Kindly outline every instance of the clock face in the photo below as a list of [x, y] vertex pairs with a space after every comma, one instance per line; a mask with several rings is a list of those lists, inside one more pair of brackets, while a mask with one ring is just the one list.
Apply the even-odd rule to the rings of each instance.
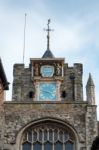
[[41, 69], [41, 73], [43, 77], [52, 77], [54, 73], [54, 67], [52, 66], [44, 65], [46, 66], [42, 66]]
[[56, 83], [40, 83], [39, 88], [39, 100], [48, 101], [55, 101], [56, 99]]

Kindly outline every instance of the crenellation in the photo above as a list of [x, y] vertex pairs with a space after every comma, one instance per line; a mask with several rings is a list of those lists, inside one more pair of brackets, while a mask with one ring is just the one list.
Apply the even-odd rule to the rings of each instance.
[[13, 76], [21, 76], [21, 73], [24, 72], [24, 64], [14, 64], [13, 69]]
[[11, 98], [15, 101], [27, 101], [29, 98], [29, 93], [30, 91], [34, 91], [34, 87], [33, 82], [31, 79], [31, 73], [30, 68], [24, 68], [24, 65], [22, 64], [15, 64], [14, 67], [15, 71], [13, 85], [14, 89], [13, 87], [13, 92], [12, 97], [14, 98]]

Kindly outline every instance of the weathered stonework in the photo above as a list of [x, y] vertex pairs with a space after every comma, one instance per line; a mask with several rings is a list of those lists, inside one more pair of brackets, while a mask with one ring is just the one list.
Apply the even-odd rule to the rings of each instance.
[[31, 99], [29, 99], [29, 93], [32, 89], [32, 91], [36, 89], [35, 88], [32, 80], [31, 79], [31, 72], [30, 68], [24, 68], [24, 65], [22, 64], [16, 64], [15, 66], [14, 64], [14, 69], [13, 73], [14, 77], [13, 86], [13, 91], [12, 100], [19, 101], [31, 101]]
[[[66, 93], [66, 97], [63, 99], [66, 101], [82, 101], [83, 99], [83, 92], [82, 77], [82, 73], [83, 67], [82, 69], [82, 64], [76, 64], [78, 63], [74, 64], [74, 67], [68, 67], [68, 64], [64, 64], [63, 71], [63, 76], [64, 77], [60, 77], [59, 81], [62, 78], [60, 92], [65, 91]], [[22, 64], [15, 64], [14, 67], [14, 71], [13, 75], [14, 75], [13, 87], [13, 91], [12, 100], [15, 101], [33, 101], [33, 99], [29, 98], [29, 93], [30, 91], [34, 91], [35, 93], [35, 79], [32, 79], [31, 75], [32, 73], [32, 65], [29, 66], [29, 68], [24, 68], [24, 65]], [[73, 73], [74, 77], [74, 85], [71, 83], [73, 82], [71, 77]], [[36, 80], [42, 80], [40, 76], [36, 77]], [[54, 80], [55, 80], [55, 77], [51, 79]], [[74, 92], [74, 96], [73, 98], [73, 94]]]
[[[94, 90], [94, 85], [87, 83], [87, 99], [85, 102], [83, 99], [83, 84], [82, 82], [83, 68], [82, 64], [74, 63], [73, 67], [69, 67], [67, 63], [64, 62], [64, 58], [34, 58], [30, 60], [30, 64], [28, 68], [25, 68], [23, 64], [15, 64], [13, 72], [13, 82], [12, 101], [4, 101], [4, 97], [1, 98], [0, 103], [0, 150], [19, 150], [24, 150], [24, 148], [22, 149], [23, 143], [23, 136], [26, 131], [37, 125], [43, 124], [43, 127], [47, 123], [58, 125], [65, 129], [69, 130], [74, 139], [74, 145], [73, 150], [90, 150], [90, 148], [94, 138], [98, 135], [98, 126], [95, 101]], [[56, 87], [55, 91], [57, 99], [52, 99], [41, 101], [39, 95], [41, 91], [40, 87], [40, 83], [55, 83]], [[51, 76], [43, 76], [41, 69], [44, 65], [48, 67], [53, 65], [54, 71]], [[45, 93], [51, 94], [50, 89], [45, 89]], [[92, 78], [89, 82], [92, 83]], [[91, 96], [91, 101], [90, 99]]]
[[[78, 141], [79, 139], [78, 145], [79, 149], [84, 148], [87, 150], [89, 150], [93, 139], [93, 135], [95, 137], [97, 134], [97, 120], [95, 116], [96, 116], [96, 106], [91, 106], [87, 104], [87, 102], [74, 103], [70, 103], [62, 102], [64, 103], [59, 102], [55, 102], [54, 104], [51, 102], [42, 102], [44, 103], [38, 102], [30, 103], [26, 103], [20, 102], [22, 103], [9, 102], [5, 102], [4, 104], [5, 114], [4, 137], [4, 141], [5, 149], [9, 144], [9, 149], [14, 150], [19, 150], [19, 148], [17, 146], [16, 140], [19, 133], [22, 129], [23, 127], [28, 126], [26, 125], [32, 123], [36, 120], [47, 118], [57, 119], [61, 121], [67, 122], [72, 128], [74, 128], [78, 135]], [[94, 116], [94, 120], [93, 122], [93, 118]]]

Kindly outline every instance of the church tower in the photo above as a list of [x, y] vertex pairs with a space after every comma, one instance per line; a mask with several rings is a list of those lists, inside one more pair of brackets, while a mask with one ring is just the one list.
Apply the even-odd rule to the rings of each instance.
[[[47, 34], [47, 49], [43, 55], [42, 58], [31, 58], [30, 60], [30, 64], [29, 68], [24, 68], [24, 65], [22, 64], [15, 64], [13, 74], [14, 74], [13, 89], [13, 97], [12, 95], [13, 101], [72, 101], [74, 102], [79, 101], [83, 101], [83, 87], [82, 80], [83, 68], [82, 64], [75, 63], [73, 67], [69, 67], [67, 63], [65, 63], [65, 58], [56, 58], [53, 54], [50, 49], [50, 31], [52, 31], [49, 26], [50, 22], [50, 20], [48, 20], [47, 29], [46, 28]], [[30, 81], [29, 79], [30, 76]]]
[[79, 63], [75, 63], [71, 68], [66, 61], [65, 63], [65, 58], [55, 57], [50, 49], [50, 31], [53, 31], [50, 27], [50, 20], [48, 20], [47, 27], [46, 32], [47, 30], [47, 48], [45, 52], [41, 58], [30, 58], [30, 63], [28, 68], [25, 68], [24, 64], [15, 64], [13, 70], [13, 86], [12, 101], [8, 101], [3, 103], [4, 109], [3, 124], [4, 124], [2, 128], [3, 132], [3, 140], [2, 144], [4, 149], [11, 150], [90, 150], [91, 145], [95, 136], [97, 136], [98, 132], [97, 123], [96, 107], [94, 104], [94, 86], [90, 75], [87, 85], [87, 102], [83, 98], [83, 83], [82, 79], [83, 73], [83, 65]]

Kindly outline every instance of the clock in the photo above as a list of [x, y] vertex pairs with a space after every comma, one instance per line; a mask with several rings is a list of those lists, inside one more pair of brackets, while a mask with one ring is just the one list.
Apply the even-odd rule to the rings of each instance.
[[56, 83], [40, 83], [39, 86], [39, 100], [44, 101], [55, 101], [56, 99]]
[[41, 67], [41, 73], [43, 77], [52, 77], [54, 73], [54, 67], [49, 65], [45, 65]]

